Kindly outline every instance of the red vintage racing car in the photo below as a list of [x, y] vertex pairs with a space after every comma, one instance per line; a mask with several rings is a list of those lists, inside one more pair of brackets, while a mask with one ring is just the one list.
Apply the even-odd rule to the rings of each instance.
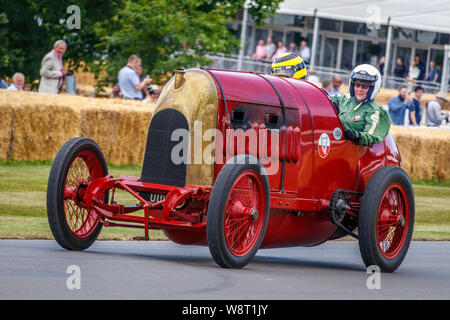
[[[367, 266], [376, 265], [384, 272], [391, 272], [398, 268], [406, 254], [412, 237], [415, 207], [413, 190], [409, 177], [401, 168], [401, 157], [391, 133], [381, 143], [369, 146], [360, 146], [343, 138], [343, 129], [334, 106], [321, 89], [306, 81], [255, 73], [200, 68], [176, 71], [159, 97], [150, 123], [141, 176], [112, 178], [109, 174], [103, 153], [95, 141], [83, 137], [71, 139], [63, 145], [54, 159], [49, 178], [47, 194], [48, 219], [54, 237], [61, 246], [69, 250], [84, 250], [95, 241], [103, 227], [131, 227], [144, 229], [143, 239], [148, 239], [148, 229], [161, 229], [170, 240], [185, 245], [208, 245], [213, 258], [221, 267], [240, 268], [249, 263], [258, 249], [291, 246], [316, 246], [326, 241], [350, 235], [358, 239], [362, 259]], [[118, 203], [114, 196], [117, 190], [128, 192], [138, 204], [130, 206]]]

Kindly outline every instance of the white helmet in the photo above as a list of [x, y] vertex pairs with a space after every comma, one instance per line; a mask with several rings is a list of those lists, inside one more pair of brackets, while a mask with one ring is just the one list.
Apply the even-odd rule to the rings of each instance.
[[349, 85], [350, 96], [355, 96], [354, 91], [354, 85], [356, 82], [368, 84], [370, 88], [364, 101], [367, 101], [375, 98], [379, 91], [381, 86], [381, 75], [377, 68], [371, 65], [367, 64], [361, 64], [356, 67], [352, 70]]

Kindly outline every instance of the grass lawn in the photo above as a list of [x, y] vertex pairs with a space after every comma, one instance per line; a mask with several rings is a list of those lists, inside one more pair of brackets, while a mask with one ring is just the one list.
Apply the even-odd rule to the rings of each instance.
[[[31, 239], [53, 239], [48, 223], [46, 212], [46, 195], [47, 181], [51, 164], [47, 161], [28, 162], [14, 161], [0, 161], [0, 238]], [[416, 208], [415, 228], [413, 236], [413, 240], [450, 240], [450, 184], [430, 181], [422, 181], [414, 184]], [[143, 236], [144, 232], [140, 229], [115, 227], [113, 228], [103, 228], [99, 238], [103, 240], [130, 240], [135, 236]], [[141, 168], [136, 166], [119, 167], [109, 165], [108, 169], [110, 174], [116, 177], [127, 175], [132, 176], [140, 176]], [[162, 232], [157, 230], [150, 230], [150, 236], [151, 240], [162, 240], [166, 239]], [[126, 201], [128, 195], [116, 194], [118, 198]]]

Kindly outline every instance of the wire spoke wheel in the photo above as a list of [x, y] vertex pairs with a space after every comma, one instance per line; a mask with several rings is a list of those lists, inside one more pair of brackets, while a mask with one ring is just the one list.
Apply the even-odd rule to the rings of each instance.
[[225, 212], [225, 217], [224, 230], [227, 246], [232, 253], [237, 256], [242, 256], [248, 253], [252, 248], [257, 239], [264, 220], [265, 204], [263, 201], [264, 194], [264, 190], [262, 182], [254, 171], [246, 171], [240, 175], [233, 185], [227, 201], [227, 206]]
[[377, 221], [377, 241], [380, 250], [384, 257], [390, 259], [394, 257], [398, 254], [404, 243], [407, 233], [409, 218], [409, 211], [406, 194], [404, 188], [398, 183], [390, 186], [384, 193], [378, 210]]
[[[85, 194], [89, 184], [95, 179], [105, 177], [108, 173], [105, 158], [100, 148], [93, 140], [86, 138], [73, 138], [66, 142], [58, 152], [53, 162], [49, 177], [47, 189], [47, 212], [50, 228], [55, 239], [63, 248], [70, 250], [83, 250], [89, 247], [97, 238], [103, 226], [100, 216], [93, 210], [88, 210], [84, 204]], [[96, 200], [108, 203], [108, 190], [104, 194], [96, 195]]]
[[237, 155], [238, 163], [229, 163], [225, 164], [216, 179], [210, 198], [207, 215], [207, 237], [209, 249], [216, 263], [225, 268], [241, 268], [250, 262], [261, 245], [268, 224], [270, 199], [269, 182], [266, 174], [261, 174], [264, 169], [260, 163], [248, 155]]
[[88, 210], [82, 206], [80, 196], [82, 195], [83, 185], [88, 183], [93, 180], [93, 179], [103, 177], [101, 165], [94, 155], [88, 152], [84, 152], [76, 157], [70, 166], [66, 177], [64, 189], [64, 211], [67, 224], [71, 232], [76, 236], [80, 238], [86, 237], [94, 231], [100, 221], [100, 217], [96, 214], [94, 210]]
[[377, 265], [384, 272], [393, 272], [398, 268], [404, 259], [408, 250], [412, 236], [413, 230], [415, 209], [413, 188], [408, 175], [401, 168], [395, 167], [382, 167], [375, 172], [369, 181], [362, 198], [358, 221], [359, 238], [358, 238], [361, 255], [366, 266]]

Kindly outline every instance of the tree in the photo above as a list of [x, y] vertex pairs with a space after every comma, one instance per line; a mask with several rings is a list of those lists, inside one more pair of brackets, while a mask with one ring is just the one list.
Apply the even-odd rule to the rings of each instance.
[[[149, 73], [157, 79], [180, 67], [189, 67], [208, 64], [209, 60], [204, 57], [208, 53], [228, 53], [233, 51], [239, 44], [237, 39], [227, 27], [228, 23], [233, 20], [238, 10], [242, 9], [245, 0], [89, 0], [0, 0], [0, 77], [10, 77], [17, 71], [24, 73], [28, 82], [38, 79], [41, 61], [44, 55], [51, 50], [55, 40], [64, 39], [67, 43], [67, 49], [64, 60], [72, 70], [82, 65], [97, 75], [106, 74], [99, 86], [116, 81], [119, 69], [125, 64], [129, 55], [135, 53], [142, 57], [145, 74]], [[256, 22], [260, 23], [274, 14], [281, 0], [252, 0], [248, 11]], [[81, 29], [68, 29], [67, 19], [72, 15], [66, 11], [71, 4], [80, 7]]]
[[0, 50], [0, 77], [11, 77], [16, 72], [21, 72], [26, 75], [27, 81], [36, 79], [39, 72], [40, 59], [42, 59], [40, 49], [42, 49], [48, 36], [45, 31], [41, 29], [37, 18], [38, 14], [38, 10], [33, 2], [24, 0], [18, 0], [13, 2], [6, 0], [0, 0], [0, 37], [1, 41]]
[[95, 33], [94, 25], [109, 19], [123, 0], [104, 1], [100, 0], [77, 0], [76, 4], [81, 10], [81, 29], [69, 29], [65, 21], [70, 15], [66, 9], [75, 1], [67, 0], [17, 0], [13, 1], [7, 0], [0, 0], [0, 37], [1, 41], [0, 52], [0, 77], [10, 77], [16, 72], [21, 72], [25, 74], [28, 83], [39, 78], [40, 64], [44, 55], [51, 50], [55, 40], [64, 39], [67, 43], [68, 49], [64, 57], [70, 68], [75, 69], [84, 61], [88, 67], [102, 57], [96, 46], [101, 40]]
[[[236, 1], [198, 0], [158, 0], [154, 1], [142, 0], [135, 1], [127, 0], [112, 19], [101, 25], [97, 25], [96, 33], [103, 40], [99, 46], [104, 52], [106, 59], [98, 65], [97, 74], [101, 70], [106, 70], [106, 77], [99, 83], [103, 84], [116, 81], [118, 72], [126, 63], [128, 57], [132, 54], [138, 54], [142, 59], [144, 69], [143, 74], [150, 74], [154, 78], [159, 79], [177, 68], [209, 64], [210, 60], [206, 58], [206, 54], [227, 53], [234, 51], [239, 44], [238, 40], [227, 27], [228, 23], [233, 20], [238, 10], [242, 9], [245, 0]], [[274, 14], [281, 0], [255, 0], [250, 3], [249, 12], [255, 20], [260, 23]]]

